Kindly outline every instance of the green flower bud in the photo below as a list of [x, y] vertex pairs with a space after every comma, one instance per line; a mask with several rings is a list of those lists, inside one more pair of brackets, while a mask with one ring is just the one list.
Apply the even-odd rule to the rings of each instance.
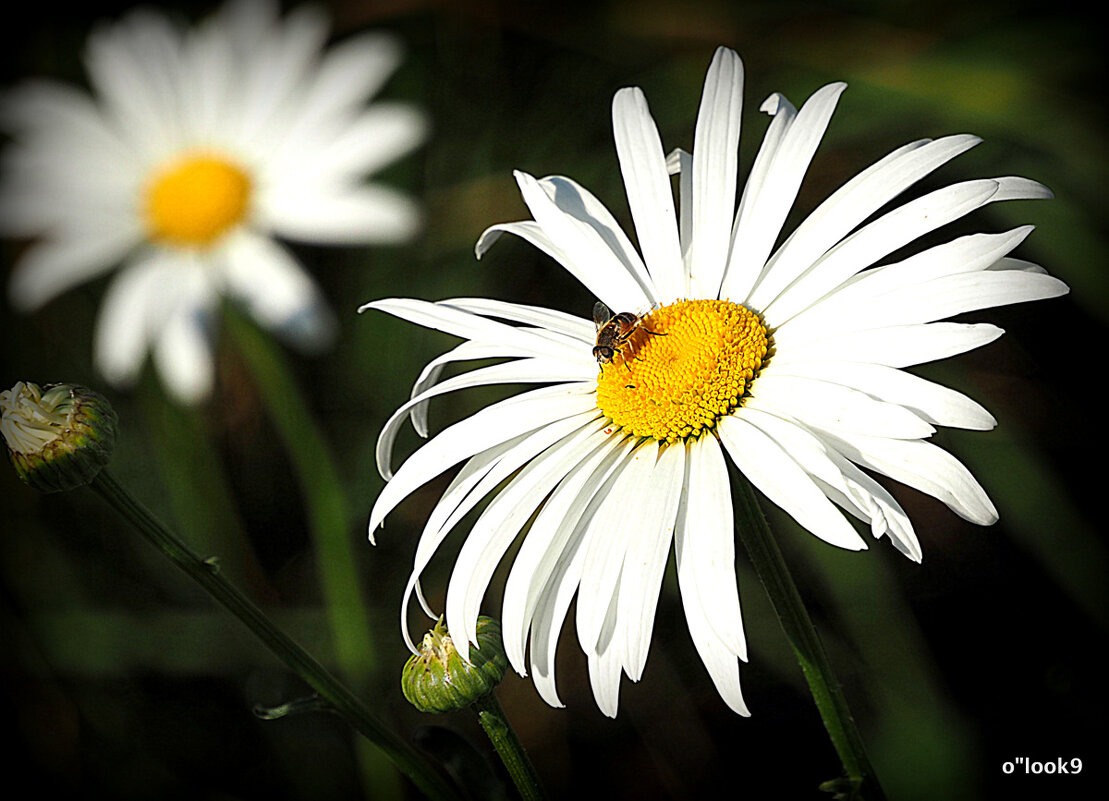
[[7, 445], [10, 458], [18, 474], [27, 484], [45, 493], [68, 490], [90, 483], [110, 459], [117, 432], [118, 416], [104, 397], [85, 387], [66, 384], [49, 385], [44, 389], [30, 382], [19, 382], [11, 389], [0, 392], [0, 430]]
[[401, 683], [404, 696], [421, 712], [442, 713], [466, 707], [492, 692], [507, 671], [507, 660], [504, 652], [499, 622], [482, 615], [477, 622], [477, 646], [469, 649], [470, 662], [465, 661], [457, 651], [441, 617], [433, 629], [425, 635], [419, 647], [419, 653], [410, 657], [403, 670]]

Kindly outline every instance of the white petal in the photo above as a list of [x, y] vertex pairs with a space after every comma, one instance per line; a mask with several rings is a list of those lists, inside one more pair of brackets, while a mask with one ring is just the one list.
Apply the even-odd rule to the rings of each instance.
[[863, 550], [867, 548], [866, 543], [803, 469], [776, 443], [759, 429], [739, 416], [726, 416], [719, 421], [717, 429], [721, 440], [734, 462], [755, 487], [769, 499], [793, 517], [801, 526], [828, 543], [850, 550]]
[[894, 151], [850, 180], [830, 196], [800, 224], [770, 260], [757, 287], [749, 298], [755, 308], [764, 308], [795, 279], [839, 241], [852, 232], [857, 226], [907, 188], [945, 163], [980, 142], [977, 137], [966, 135], [944, 137], [935, 141], [923, 140], [906, 145]]
[[851, 276], [909, 242], [984, 205], [998, 192], [998, 181], [983, 179], [945, 187], [908, 203], [884, 215], [841, 242], [818, 261], [787, 289], [762, 309], [768, 321], [773, 320], [773, 325], [781, 325], [811, 305]]
[[[507, 350], [502, 346], [485, 344], [477, 342], [465, 341], [453, 349], [437, 357], [427, 364], [414, 384], [410, 397], [421, 395], [437, 383], [444, 367], [451, 362], [476, 359], [497, 358], [523, 355], [515, 350]], [[429, 433], [427, 422], [427, 403], [423, 402], [411, 407], [410, 414], [413, 426], [419, 436], [426, 438]], [[387, 478], [391, 478], [391, 470], [382, 475]]]
[[996, 509], [980, 485], [963, 465], [949, 453], [927, 442], [885, 439], [860, 435], [834, 437], [838, 450], [853, 461], [909, 485], [938, 499], [962, 517], [981, 526], [994, 523], [998, 518]]
[[690, 253], [692, 241], [693, 217], [692, 211], [693, 205], [692, 154], [680, 149], [674, 149], [667, 158], [667, 167], [670, 174], [679, 176], [679, 237], [686, 274], [689, 275]]
[[735, 51], [722, 47], [717, 49], [706, 77], [695, 132], [692, 171], [692, 228], [689, 291], [693, 297], [716, 298], [727, 262], [731, 243], [731, 231], [735, 214], [743, 82], [743, 65]]
[[59, 240], [45, 240], [34, 245], [19, 261], [12, 275], [9, 291], [13, 306], [22, 312], [38, 308], [64, 291], [93, 278], [118, 265], [119, 261], [141, 240], [141, 234], [136, 226], [120, 221], [118, 225], [88, 232], [88, 236], [77, 239], [67, 237]]
[[564, 335], [588, 344], [592, 347], [595, 341], [596, 331], [592, 321], [556, 310], [484, 298], [452, 298], [438, 303], [476, 314], [495, 317], [542, 328]]
[[[588, 486], [595, 491], [581, 515], [581, 523], [573, 525], [572, 533], [560, 551], [552, 572], [538, 600], [532, 623], [530, 643], [530, 661], [532, 678], [538, 692], [548, 704], [558, 707], [562, 706], [557, 694], [554, 678], [554, 663], [557, 641], [571, 601], [579, 586], [588, 549], [587, 524], [610, 493], [630, 454], [634, 441], [629, 438], [620, 439], [616, 447], [616, 458], [611, 460], [607, 458], [595, 474], [598, 480]], [[617, 673], [620, 666], [617, 659]]]
[[891, 293], [904, 292], [915, 295], [918, 287], [942, 277], [985, 270], [1017, 246], [1033, 230], [1030, 225], [1002, 234], [979, 234], [962, 237], [913, 255], [900, 262], [868, 270], [850, 279], [833, 292], [776, 329], [775, 342], [790, 347], [794, 343], [823, 338], [830, 327], [837, 330], [881, 327], [885, 325], [929, 322], [936, 318], [921, 320], [919, 311], [910, 311], [911, 319], [901, 319], [904, 310], [899, 307], [896, 315], [887, 310], [885, 303]]
[[477, 642], [477, 623], [481, 601], [496, 569], [508, 548], [538, 507], [556, 486], [596, 445], [594, 437], [599, 425], [594, 423], [557, 442], [531, 460], [488, 504], [468, 534], [457, 559], [449, 582], [446, 604], [447, 624], [460, 654], [467, 660], [469, 644]]
[[661, 586], [675, 527], [676, 515], [684, 477], [686, 451], [682, 444], [663, 448], [651, 473], [649, 493], [643, 499], [646, 509], [646, 517], [628, 545], [621, 574], [617, 616], [623, 641], [625, 670], [632, 681], [640, 681], [647, 657]]
[[706, 627], [703, 631], [724, 646], [732, 656], [746, 660], [747, 653], [736, 577], [733, 516], [727, 464], [716, 437], [705, 436], [686, 444], [689, 454], [687, 464], [686, 496], [680, 509], [675, 536], [675, 546], [679, 583], [687, 613], [703, 619]]
[[171, 394], [181, 403], [192, 404], [202, 401], [210, 394], [214, 381], [214, 362], [210, 344], [208, 316], [210, 309], [205, 306], [182, 303], [165, 322], [154, 343], [153, 360]]
[[[461, 468], [428, 517], [416, 549], [413, 565], [405, 591], [401, 608], [402, 631], [411, 651], [416, 652], [405, 625], [407, 609], [412, 592], [419, 590], [419, 578], [444, 540], [461, 520], [508, 477], [547, 448], [590, 423], [591, 416], [580, 415], [551, 423], [487, 449], [475, 455]], [[420, 604], [432, 615], [420, 593]]]
[[625, 88], [618, 91], [613, 100], [612, 113], [615, 143], [631, 212], [644, 261], [655, 285], [657, 300], [666, 303], [686, 294], [685, 279], [672, 191], [660, 138], [643, 92], [637, 88]]
[[234, 237], [225, 248], [221, 271], [228, 293], [242, 302], [259, 323], [304, 348], [319, 349], [330, 343], [336, 334], [337, 323], [314, 282], [285, 248], [269, 238], [244, 231]]
[[596, 702], [602, 713], [611, 718], [615, 718], [617, 714], [622, 662], [622, 651], [616, 638], [617, 614], [617, 601], [619, 589], [619, 579], [617, 579], [617, 586], [609, 604], [598, 634], [597, 645], [586, 650], [590, 682]]
[[675, 549], [678, 578], [686, 620], [695, 646], [719, 693], [733, 711], [746, 716], [750, 714], [741, 693], [738, 660], [746, 658], [746, 645], [740, 613], [735, 571], [732, 511], [726, 464], [715, 437], [707, 436], [688, 444], [689, 454], [686, 494], [680, 507], [675, 535]]
[[996, 425], [996, 420], [985, 408], [961, 393], [899, 369], [861, 362], [810, 361], [787, 364], [781, 370], [783, 374], [799, 375], [849, 386], [880, 400], [906, 407], [931, 424], [978, 430], [990, 430]]
[[94, 342], [94, 358], [98, 369], [108, 381], [117, 386], [129, 386], [137, 379], [149, 346], [165, 319], [162, 313], [165, 304], [160, 299], [171, 279], [175, 265], [171, 259], [158, 252], [154, 252], [124, 268], [109, 285], [105, 293], [97, 321]]
[[592, 392], [584, 393], [573, 385], [559, 385], [524, 393], [486, 407], [469, 417], [445, 429], [410, 456], [379, 495], [371, 512], [369, 528], [371, 533], [382, 523], [387, 513], [417, 488], [449, 467], [481, 451], [549, 423], [596, 409]]
[[[526, 173], [515, 171], [515, 176], [525, 202], [553, 248], [544, 247], [542, 240], [532, 235], [528, 239], [552, 255], [595, 296], [613, 308], [637, 310], [649, 307], [651, 301], [635, 274], [629, 270], [619, 255], [602, 236], [592, 220], [584, 221], [556, 205], [542, 184]], [[494, 226], [493, 230], [506, 230], [526, 236], [530, 229], [519, 224], [508, 226]], [[477, 245], [479, 251], [490, 244], [487, 231]]]
[[561, 176], [549, 176], [540, 180], [539, 184], [558, 208], [567, 214], [593, 228], [607, 247], [623, 264], [625, 268], [634, 278], [652, 306], [657, 302], [653, 284], [642, 259], [621, 227], [605, 206], [591, 193], [572, 179]]
[[648, 440], [637, 447], [616, 478], [614, 486], [588, 525], [586, 559], [577, 601], [576, 627], [580, 645], [587, 654], [596, 650], [610, 607], [614, 601], [620, 575], [631, 539], [639, 535], [638, 527], [652, 525], [646, 514], [647, 510], [655, 508], [660, 500], [650, 480], [657, 459], [658, 441]]
[[757, 427], [776, 441], [805, 472], [809, 474], [831, 500], [869, 524], [873, 535], [877, 538], [888, 533], [896, 547], [916, 562], [921, 562], [921, 550], [907, 515], [885, 489], [837, 452], [833, 446], [821, 439], [818, 432], [811, 431], [799, 423], [744, 406], [742, 418]]
[[90, 33], [86, 48], [85, 64], [92, 84], [98, 91], [106, 109], [115, 119], [117, 129], [127, 135], [129, 142], [151, 161], [164, 157], [168, 144], [180, 140], [179, 108], [177, 102], [181, 65], [181, 36], [165, 16], [150, 9], [137, 8], [114, 25], [100, 25]]
[[258, 217], [260, 224], [289, 239], [326, 244], [395, 244], [405, 242], [413, 237], [422, 223], [419, 209], [411, 199], [391, 188], [372, 184], [350, 187], [330, 193], [305, 182], [294, 182], [281, 185], [280, 190], [259, 195]]
[[901, 439], [915, 439], [927, 437], [934, 433], [935, 429], [913, 412], [901, 406], [876, 399], [865, 393], [839, 383], [833, 383], [808, 375], [788, 375], [782, 370], [767, 370], [754, 384], [747, 404], [798, 419], [830, 431], [848, 431]]
[[[388, 481], [392, 475], [390, 460], [393, 446], [401, 424], [412, 408], [419, 404], [424, 404], [433, 397], [460, 389], [503, 383], [546, 383], [583, 380], [580, 369], [559, 361], [532, 358], [480, 368], [448, 379], [413, 397], [393, 412], [382, 428], [376, 447], [376, 459], [379, 472]], [[586, 375], [584, 381], [592, 376]]]
[[894, 326], [856, 331], [828, 336], [821, 340], [792, 345], [777, 352], [770, 369], [778, 370], [793, 362], [831, 360], [870, 362], [895, 367], [905, 367], [945, 358], [988, 344], [1002, 335], [1004, 330], [989, 324], [966, 324], [937, 322], [917, 325]]
[[758, 275], [767, 261], [797, 195], [802, 181], [846, 84], [835, 83], [824, 87], [813, 94], [792, 120], [783, 117], [785, 130], [779, 134], [781, 140], [772, 140], [768, 130], [768, 141], [776, 141], [772, 162], [759, 168], [765, 170], [764, 182], [755, 198], [746, 198], [737, 217], [728, 272], [736, 274], [734, 279], [726, 278], [721, 291], [738, 300], [742, 296], [735, 294], [749, 286], [750, 277]]
[[371, 32], [351, 37], [329, 48], [314, 76], [304, 98], [301, 111], [306, 120], [317, 120], [321, 118], [339, 117], [363, 103], [379, 91], [401, 62], [402, 52], [399, 42], [392, 36], [377, 32]]
[[369, 309], [384, 311], [411, 322], [460, 337], [492, 345], [500, 344], [508, 354], [524, 356], [548, 356], [572, 361], [581, 357], [581, 346], [577, 343], [566, 341], [558, 342], [525, 328], [511, 326], [447, 305], [406, 298], [389, 298], [370, 302], [360, 307], [359, 313]]
[[561, 564], [564, 568], [572, 549], [571, 539], [585, 510], [620, 458], [631, 446], [631, 441], [615, 437], [598, 432], [594, 437], [595, 449], [572, 468], [541, 508], [518, 552], [505, 585], [501, 621], [506, 654], [511, 665], [522, 675], [526, 675], [524, 668], [524, 645], [541, 599], [546, 592], [557, 592]]

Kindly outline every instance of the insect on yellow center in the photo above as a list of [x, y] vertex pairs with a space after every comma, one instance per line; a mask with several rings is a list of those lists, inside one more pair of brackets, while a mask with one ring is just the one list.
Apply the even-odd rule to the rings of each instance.
[[155, 173], [146, 188], [144, 209], [148, 232], [152, 240], [181, 247], [208, 247], [246, 216], [250, 204], [252, 185], [249, 177], [243, 169], [224, 157], [202, 154], [175, 160]]
[[717, 300], [684, 300], [665, 306], [642, 318], [638, 328], [598, 377], [597, 404], [601, 411], [627, 434], [672, 442], [698, 436], [714, 427], [717, 420], [737, 408], [763, 364], [770, 347], [770, 337], [759, 315], [738, 304]]

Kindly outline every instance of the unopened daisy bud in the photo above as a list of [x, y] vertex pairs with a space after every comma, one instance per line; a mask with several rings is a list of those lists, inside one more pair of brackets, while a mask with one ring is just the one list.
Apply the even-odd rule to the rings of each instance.
[[27, 484], [43, 492], [65, 491], [89, 484], [109, 461], [115, 443], [118, 417], [108, 401], [101, 395], [85, 387], [68, 384], [48, 385], [45, 389], [31, 382], [19, 382], [11, 389], [0, 392], [0, 428], [15, 470]]
[[492, 692], [502, 679], [507, 669], [507, 660], [504, 652], [499, 622], [483, 615], [477, 622], [477, 646], [469, 648], [470, 661], [465, 661], [458, 652], [442, 619], [424, 637], [418, 649], [419, 653], [410, 657], [403, 670], [401, 685], [405, 697], [420, 711], [432, 713], [444, 713], [469, 706]]

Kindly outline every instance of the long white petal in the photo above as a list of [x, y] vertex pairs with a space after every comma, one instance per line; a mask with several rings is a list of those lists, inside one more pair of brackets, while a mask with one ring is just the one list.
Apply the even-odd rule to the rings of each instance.
[[[636, 309], [648, 307], [651, 303], [636, 275], [625, 264], [591, 220], [582, 220], [562, 208], [553, 200], [545, 187], [531, 175], [516, 170], [514, 174], [524, 200], [545, 237], [554, 247], [545, 249], [554, 257], [595, 296], [611, 307]], [[489, 247], [489, 231], [504, 230], [527, 237], [536, 245], [542, 247], [543, 240], [535, 236], [525, 224], [509, 224], [488, 229], [478, 243], [478, 253]]]
[[593, 321], [555, 310], [485, 298], [451, 298], [438, 303], [476, 314], [495, 317], [542, 328], [589, 344], [591, 348], [595, 340], [596, 331]]
[[369, 527], [371, 533], [381, 524], [387, 513], [417, 488], [449, 467], [480, 451], [547, 424], [595, 409], [594, 396], [573, 385], [560, 385], [524, 393], [484, 408], [473, 415], [445, 429], [410, 456], [379, 495], [371, 512]]
[[804, 528], [826, 542], [850, 550], [863, 550], [867, 548], [866, 543], [803, 469], [771, 438], [740, 416], [726, 416], [718, 422], [717, 430], [721, 440], [734, 462], [755, 487], [771, 501], [788, 513]]
[[221, 273], [227, 292], [242, 302], [259, 323], [304, 348], [317, 350], [331, 343], [337, 331], [337, 323], [316, 285], [286, 248], [268, 237], [240, 231], [225, 247]]
[[141, 240], [141, 233], [136, 225], [120, 220], [98, 231], [90, 231], [86, 237], [43, 241], [36, 244], [20, 259], [12, 275], [9, 291], [13, 306], [22, 311], [34, 310], [68, 289], [101, 274], [118, 265], [119, 261]]
[[771, 370], [783, 369], [785, 365], [800, 362], [831, 360], [868, 362], [895, 367], [905, 367], [945, 358], [965, 352], [992, 342], [1003, 334], [1003, 330], [990, 324], [966, 324], [943, 322], [924, 324], [890, 326], [827, 336], [822, 340], [796, 344], [775, 354], [773, 362], [763, 373], [764, 377]]
[[[485, 450], [471, 457], [456, 475], [428, 517], [416, 548], [413, 565], [404, 594], [401, 609], [402, 630], [409, 647], [415, 652], [405, 625], [408, 604], [413, 591], [419, 592], [419, 578], [444, 540], [458, 523], [509, 476], [547, 448], [589, 423], [588, 419], [578, 416], [554, 422]], [[420, 593], [420, 603], [431, 617], [435, 617], [428, 608]]]
[[[469, 341], [464, 341], [454, 348], [430, 361], [424, 368], [414, 384], [410, 396], [412, 398], [423, 394], [437, 383], [444, 367], [451, 362], [479, 359], [527, 356], [518, 349], [508, 348], [502, 345], [491, 344]], [[426, 438], [429, 434], [427, 419], [428, 404], [426, 401], [415, 405], [410, 410], [410, 415], [414, 429], [421, 437]]]
[[632, 452], [633, 440], [623, 438], [616, 447], [617, 458], [603, 465], [596, 475], [600, 479], [595, 485], [596, 489], [581, 515], [580, 522], [573, 527], [572, 533], [559, 553], [555, 566], [538, 601], [532, 621], [530, 644], [530, 662], [532, 678], [538, 692], [548, 704], [558, 707], [562, 706], [557, 694], [554, 677], [554, 661], [558, 638], [571, 601], [579, 586], [589, 548], [589, 522], [611, 493]]
[[685, 444], [688, 450], [686, 492], [679, 514], [674, 538], [679, 582], [684, 605], [704, 612], [708, 631], [736, 657], [747, 659], [747, 649], [742, 621], [736, 575], [732, 504], [727, 463], [718, 440], [713, 436], [705, 436]]
[[942, 165], [980, 142], [978, 136], [958, 135], [932, 141], [922, 140], [902, 146], [857, 175], [830, 196], [802, 222], [771, 258], [756, 289], [751, 293], [749, 300], [756, 308], [764, 308], [796, 278], [866, 219], [910, 186]]
[[882, 401], [841, 383], [834, 383], [809, 375], [788, 375], [779, 370], [767, 370], [755, 383], [747, 403], [760, 408], [773, 409], [785, 415], [810, 422], [832, 431], [850, 431], [900, 439], [915, 439], [927, 437], [935, 432], [935, 428], [913, 412], [899, 405]]
[[838, 450], [853, 461], [902, 482], [936, 498], [944, 503], [963, 518], [980, 525], [990, 525], [998, 519], [997, 511], [981, 486], [966, 467], [953, 456], [939, 447], [923, 441], [894, 440], [858, 435], [838, 435], [826, 435], [836, 442]]
[[[541, 597], [548, 590], [579, 521], [587, 506], [603, 483], [621, 455], [621, 438], [602, 434], [594, 434], [594, 450], [572, 468], [541, 508], [517, 554], [505, 585], [501, 619], [504, 644], [509, 663], [522, 675], [526, 675], [524, 664], [525, 642]], [[624, 447], [630, 450], [630, 440]]]
[[662, 581], [674, 532], [677, 511], [684, 475], [686, 451], [681, 443], [663, 449], [651, 473], [649, 497], [642, 499], [650, 508], [649, 517], [630, 542], [624, 559], [617, 610], [620, 631], [623, 635], [624, 668], [631, 681], [639, 681], [646, 663]]
[[648, 440], [638, 446], [618, 476], [611, 492], [589, 524], [587, 554], [577, 601], [576, 627], [580, 645], [586, 653], [593, 653], [598, 646], [598, 640], [615, 593], [631, 539], [639, 534], [638, 527], [651, 524], [645, 513], [657, 504], [660, 495], [653, 495], [650, 479], [658, 454], [658, 441]]
[[721, 291], [737, 300], [746, 296], [735, 294], [745, 288], [749, 277], [758, 275], [767, 261], [798, 193], [804, 176], [829, 123], [840, 95], [847, 86], [842, 83], [835, 83], [824, 87], [813, 94], [787, 126], [773, 152], [773, 161], [765, 167], [765, 181], [757, 198], [743, 204], [736, 224], [728, 273], [736, 276], [734, 283], [726, 278]]
[[906, 292], [915, 295], [918, 287], [943, 277], [986, 270], [1018, 245], [1032, 230], [1030, 225], [1001, 234], [980, 234], [965, 236], [915, 254], [900, 262], [868, 270], [851, 278], [836, 290], [777, 328], [774, 341], [788, 347], [798, 342], [822, 338], [831, 327], [837, 330], [867, 328], [921, 321], [915, 313], [913, 319], [901, 319], [902, 310], [892, 315], [884, 305], [891, 293]]
[[613, 98], [612, 113], [615, 143], [632, 216], [643, 257], [656, 289], [656, 297], [660, 302], [669, 303], [684, 294], [685, 280], [672, 191], [664, 153], [656, 125], [650, 114], [645, 96], [639, 88], [632, 87], [619, 90]]
[[470, 643], [477, 643], [477, 623], [480, 605], [495, 570], [508, 548], [540, 504], [579, 461], [595, 448], [596, 442], [593, 436], [599, 427], [594, 423], [557, 442], [531, 460], [488, 504], [468, 534], [456, 561], [448, 587], [446, 605], [446, 621], [460, 654], [468, 660]]
[[732, 511], [726, 464], [715, 437], [707, 436], [688, 444], [686, 494], [680, 505], [675, 533], [675, 550], [678, 578], [686, 620], [695, 646], [719, 693], [732, 710], [747, 717], [750, 713], [742, 697], [738, 661], [746, 658], [746, 645], [740, 613], [735, 571]]
[[996, 425], [996, 420], [984, 407], [961, 393], [899, 369], [877, 364], [840, 361], [808, 361], [788, 364], [781, 367], [782, 374], [803, 376], [845, 385], [865, 393], [877, 399], [913, 410], [918, 415], [931, 424], [977, 430], [990, 430]]
[[527, 329], [508, 325], [447, 305], [406, 298], [391, 298], [369, 302], [358, 308], [360, 312], [370, 309], [377, 309], [414, 323], [460, 337], [488, 344], [498, 344], [522, 356], [543, 356], [573, 360], [581, 356], [581, 345], [567, 341], [557, 342]]
[[209, 336], [208, 313], [209, 309], [199, 305], [194, 307], [182, 302], [166, 321], [156, 336], [152, 353], [154, 362], [171, 394], [182, 404], [193, 404], [202, 401], [210, 394], [214, 381], [214, 363]]
[[984, 179], [952, 185], [939, 189], [889, 212], [839, 243], [820, 259], [790, 286], [762, 309], [772, 325], [781, 325], [811, 305], [848, 278], [907, 243], [984, 205], [999, 190], [999, 184], [994, 180]]
[[851, 276], [909, 242], [988, 203], [1014, 199], [1032, 199], [1050, 197], [1050, 192], [1040, 184], [1026, 179], [1007, 177], [964, 182], [943, 188], [908, 203], [872, 222], [840, 243], [773, 301], [762, 309], [769, 322], [780, 325], [810, 306]]
[[591, 193], [572, 179], [562, 176], [547, 176], [538, 182], [556, 206], [565, 213], [594, 229], [601, 240], [620, 261], [636, 281], [652, 306], [658, 301], [653, 283], [642, 259], [621, 227], [605, 206]]
[[97, 321], [94, 339], [94, 358], [97, 368], [108, 381], [117, 386], [130, 386], [137, 379], [149, 347], [165, 318], [161, 313], [162, 305], [159, 300], [176, 265], [173, 260], [155, 250], [125, 267], [109, 285], [105, 293]]
[[596, 645], [586, 649], [589, 678], [595, 700], [602, 713], [611, 718], [615, 718], [617, 714], [622, 664], [622, 650], [617, 638], [618, 614], [617, 603], [620, 579], [617, 578], [616, 587], [606, 610], [598, 633]]
[[830, 444], [821, 439], [818, 433], [795, 421], [745, 406], [739, 414], [747, 421], [774, 439], [823, 490], [828, 497], [843, 508], [868, 523], [875, 538], [888, 534], [896, 547], [915, 561], [921, 561], [921, 550], [908, 517], [888, 492], [844, 457]]
[[735, 212], [743, 81], [743, 65], [737, 53], [721, 46], [716, 50], [705, 81], [695, 132], [692, 171], [692, 228], [689, 291], [693, 297], [710, 298], [717, 297], [728, 259]]
[[387, 481], [392, 477], [390, 461], [394, 442], [404, 419], [417, 404], [425, 404], [432, 398], [455, 390], [494, 384], [537, 383], [559, 383], [583, 380], [581, 370], [575, 366], [554, 360], [533, 358], [493, 365], [456, 376], [442, 382], [413, 398], [394, 411], [382, 428], [376, 447], [376, 459], [379, 472]]
[[391, 188], [373, 184], [362, 184], [335, 191], [327, 191], [317, 187], [280, 187], [280, 191], [260, 194], [258, 214], [262, 225], [289, 239], [330, 244], [395, 244], [409, 240], [418, 230], [422, 222], [420, 209], [410, 198]]

